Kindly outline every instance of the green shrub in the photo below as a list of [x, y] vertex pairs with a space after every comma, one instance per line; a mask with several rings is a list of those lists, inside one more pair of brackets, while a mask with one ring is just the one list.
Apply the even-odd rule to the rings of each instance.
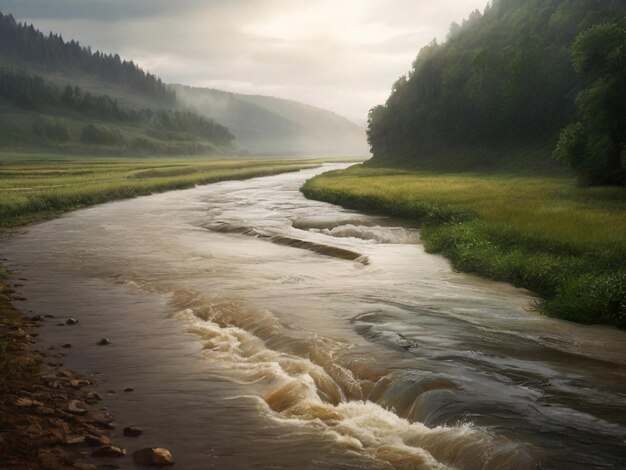
[[83, 127], [81, 134], [81, 142], [87, 144], [91, 144], [113, 146], [120, 146], [124, 144], [124, 140], [121, 132], [117, 129], [104, 126], [99, 126], [92, 124], [88, 124]]
[[40, 119], [35, 122], [33, 129], [36, 135], [45, 137], [53, 141], [60, 143], [67, 143], [70, 139], [70, 134], [66, 125], [56, 120], [55, 121]]
[[557, 289], [556, 295], [545, 302], [543, 306], [544, 311], [554, 316], [584, 323], [610, 323], [626, 329], [626, 270], [614, 273], [586, 273], [582, 275], [565, 279]]

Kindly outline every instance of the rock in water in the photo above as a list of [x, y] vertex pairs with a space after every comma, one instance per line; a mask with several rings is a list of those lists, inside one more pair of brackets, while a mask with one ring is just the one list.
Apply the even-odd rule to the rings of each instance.
[[98, 345], [102, 346], [111, 344], [111, 342], [110, 340], [106, 338], [103, 338], [97, 342], [97, 346]]
[[90, 434], [85, 436], [85, 442], [88, 446], [95, 447], [100, 447], [112, 444], [111, 443], [108, 437], [102, 435]]
[[97, 468], [96, 466], [92, 464], [79, 462], [77, 464], [76, 461], [73, 465], [75, 466], [73, 467], [79, 470], [97, 470]]
[[137, 437], [144, 433], [142, 429], [137, 427], [130, 426], [125, 428], [124, 428], [123, 432], [125, 436], [130, 437]]
[[174, 460], [170, 452], [164, 448], [147, 448], [136, 451], [133, 455], [133, 462], [137, 465], [162, 467], [174, 465]]
[[103, 397], [98, 393], [90, 391], [87, 394], [85, 401], [87, 404], [92, 405], [96, 404], [98, 402], [103, 400]]
[[28, 398], [20, 397], [15, 400], [15, 405], [18, 407], [23, 408], [27, 408], [35, 406], [39, 407], [44, 405], [42, 402]]
[[83, 404], [77, 400], [74, 400], [70, 401], [67, 407], [67, 411], [68, 411], [73, 414], [78, 415], [84, 415], [88, 412], [87, 411], [83, 406]]
[[65, 444], [72, 445], [85, 443], [85, 437], [80, 435], [73, 434], [71, 435], [66, 436], [65, 440]]
[[126, 455], [126, 450], [122, 448], [112, 445], [105, 445], [93, 451], [91, 455], [96, 458], [105, 458], [118, 457], [122, 457]]
[[107, 428], [114, 428], [113, 419], [111, 415], [105, 411], [100, 411], [89, 411], [86, 416], [87, 421], [96, 425]]
[[79, 321], [76, 319], [72, 318], [68, 318], [65, 322], [66, 325], [74, 325], [78, 324]]
[[75, 379], [71, 379], [73, 380], [69, 380], [68, 384], [72, 387], [76, 389], [79, 389], [84, 387], [90, 385], [90, 381]]

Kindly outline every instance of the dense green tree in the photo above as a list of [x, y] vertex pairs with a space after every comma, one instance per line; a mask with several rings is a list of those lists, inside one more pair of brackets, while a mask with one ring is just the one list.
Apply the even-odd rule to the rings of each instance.
[[93, 124], [88, 124], [83, 127], [80, 138], [83, 143], [92, 144], [114, 146], [118, 146], [124, 143], [123, 137], [119, 131], [114, 128], [112, 129], [106, 126], [97, 126]]
[[[129, 146], [135, 150], [150, 151], [162, 151], [171, 153], [211, 151], [212, 144], [225, 147], [231, 145], [234, 138], [227, 128], [192, 112], [177, 109], [175, 93], [156, 76], [145, 72], [132, 62], [122, 60], [118, 54], [105, 54], [82, 46], [76, 41], [65, 42], [62, 37], [51, 33], [46, 36], [32, 26], [16, 22], [12, 16], [0, 14], [0, 102], [9, 104], [41, 114], [67, 115], [68, 120], [85, 118], [89, 121], [106, 122], [107, 125], [88, 124], [83, 126], [80, 137], [82, 143], [123, 147]], [[115, 99], [107, 95], [83, 91], [78, 86], [66, 85], [62, 90], [39, 74], [60, 71], [69, 76], [90, 74], [108, 85], [114, 84], [151, 97], [150, 103], [161, 110], [123, 108]], [[64, 121], [38, 119], [32, 127], [36, 135], [58, 143], [65, 143], [72, 137]], [[139, 124], [152, 139], [157, 139], [162, 142], [136, 137], [127, 143], [120, 132], [117, 123]], [[2, 65], [10, 63], [13, 67]]]
[[[453, 24], [445, 43], [432, 42], [420, 51], [410, 72], [395, 83], [388, 101], [370, 112], [368, 122], [368, 139], [374, 156], [373, 163], [406, 165], [415, 167], [432, 166], [463, 155], [467, 148], [518, 148], [531, 144], [542, 148], [543, 161], [550, 163], [549, 156], [562, 128], [573, 121], [577, 113], [576, 99], [580, 86], [570, 55], [572, 45], [577, 35], [594, 25], [613, 21], [626, 15], [626, 0], [493, 0], [482, 13], [476, 11], [460, 25]], [[591, 106], [595, 95], [589, 94], [578, 98], [580, 109]], [[570, 139], [575, 129], [569, 131]]]
[[[19, 107], [31, 109], [62, 111], [76, 113], [87, 117], [113, 121], [143, 124], [152, 128], [156, 136], [167, 136], [166, 132], [185, 133], [195, 139], [205, 139], [218, 145], [230, 145], [235, 139], [228, 129], [206, 118], [189, 111], [167, 110], [154, 111], [149, 109], [131, 110], [120, 107], [117, 101], [106, 95], [97, 95], [81, 91], [79, 87], [66, 86], [62, 93], [55, 84], [52, 84], [41, 77], [22, 70], [0, 67], [0, 98]], [[86, 128], [82, 137], [84, 142], [100, 144], [113, 142], [120, 143], [121, 139], [113, 139], [105, 132], [98, 132], [98, 129]], [[65, 141], [64, 134], [58, 127], [37, 125], [35, 131], [54, 140]]]
[[47, 37], [31, 25], [16, 22], [12, 15], [3, 15], [0, 11], [0, 57], [22, 65], [41, 67], [54, 70], [77, 71], [97, 77], [107, 81], [125, 86], [132, 90], [158, 99], [166, 103], [171, 103], [175, 101], [175, 93], [168, 88], [158, 77], [144, 71], [131, 61], [123, 61], [118, 54], [106, 54], [98, 51], [92, 52], [91, 48], [82, 46], [76, 41], [65, 42], [61, 36], [50, 33]]
[[586, 182], [598, 184], [626, 184], [626, 18], [617, 22], [601, 24], [592, 27], [578, 36], [572, 48], [572, 56], [576, 71], [583, 86], [576, 100], [579, 110], [579, 120], [562, 131], [555, 153], [555, 157], [567, 160]]
[[71, 85], [67, 85], [64, 90], [61, 100], [64, 104], [71, 105], [74, 101], [74, 89]]

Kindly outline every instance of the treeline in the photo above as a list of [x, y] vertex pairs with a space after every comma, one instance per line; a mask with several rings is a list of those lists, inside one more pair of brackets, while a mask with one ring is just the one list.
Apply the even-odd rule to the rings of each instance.
[[30, 25], [16, 22], [12, 15], [5, 15], [0, 12], [0, 56], [12, 63], [41, 67], [51, 70], [60, 70], [72, 72], [80, 72], [94, 76], [111, 83], [122, 85], [132, 90], [157, 99], [164, 103], [173, 103], [176, 95], [156, 76], [145, 72], [131, 61], [122, 60], [117, 54], [106, 54], [98, 51], [93, 52], [90, 47], [82, 47], [79, 42], [72, 40], [66, 43], [60, 35], [51, 33], [47, 36]]
[[612, 22], [626, 16], [626, 2], [621, 0], [495, 0], [481, 13], [477, 10], [461, 24], [452, 24], [447, 40], [442, 44], [434, 42], [422, 49], [413, 64], [412, 70], [396, 82], [386, 104], [371, 109], [368, 121], [368, 138], [376, 163], [395, 162], [419, 167], [420, 161], [440, 154], [449, 155], [448, 149], [490, 145], [501, 146], [532, 142], [542, 142], [548, 150], [555, 146], [560, 130], [578, 118], [576, 97], [580, 90], [580, 83], [572, 62], [571, 49], [576, 37], [593, 25]]
[[[234, 138], [228, 129], [208, 119], [191, 112], [175, 110], [127, 109], [119, 106], [117, 101], [106, 95], [97, 95], [85, 92], [79, 87], [66, 86], [62, 91], [54, 84], [40, 77], [24, 71], [0, 67], [0, 98], [21, 108], [37, 111], [54, 111], [56, 114], [71, 111], [87, 117], [124, 123], [143, 124], [151, 129], [150, 136], [163, 140], [179, 140], [181, 133], [207, 140], [219, 146], [228, 146], [233, 142]], [[120, 141], [119, 137], [111, 138], [96, 128], [85, 128], [82, 138], [83, 141], [99, 144]], [[68, 132], [58, 129], [58, 125], [43, 127], [40, 131], [41, 135], [65, 136]]]

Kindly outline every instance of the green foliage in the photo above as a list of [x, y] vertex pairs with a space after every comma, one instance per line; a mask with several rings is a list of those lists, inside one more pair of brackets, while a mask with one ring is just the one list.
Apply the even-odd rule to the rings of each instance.
[[[476, 11], [461, 25], [453, 25], [446, 43], [430, 43], [420, 51], [410, 72], [394, 84], [392, 92], [386, 103], [371, 110], [368, 121], [368, 138], [374, 157], [373, 164], [399, 164], [416, 168], [433, 167], [433, 163], [441, 163], [442, 168], [463, 157], [465, 148], [534, 145], [543, 146], [543, 160], [547, 160], [561, 129], [574, 120], [578, 87], [576, 75], [570, 56], [571, 45], [578, 34], [593, 25], [622, 17], [626, 14], [626, 2], [590, 2], [586, 0], [523, 0], [517, 1], [495, 0], [482, 13]], [[472, 169], [489, 168], [498, 162], [478, 161]]]
[[603, 323], [614, 324], [622, 328], [626, 328], [626, 271], [622, 270], [616, 272], [594, 273], [585, 273], [581, 275], [573, 275], [565, 280], [559, 285], [555, 296], [548, 299], [543, 305], [543, 310], [551, 315], [583, 323]]
[[0, 96], [10, 102], [22, 108], [31, 109], [38, 109], [44, 104], [56, 102], [56, 97], [58, 90], [56, 86], [46, 81], [40, 76], [36, 76], [20, 71], [0, 66]]
[[576, 101], [579, 111], [580, 121], [563, 130], [554, 153], [555, 157], [567, 161], [580, 175], [584, 181], [593, 184], [617, 184], [626, 185], [626, 162], [623, 157], [626, 147], [626, 17], [620, 21], [593, 26], [578, 36], [572, 49], [572, 58], [583, 88], [578, 95]]
[[626, 237], [626, 189], [618, 187], [578, 187], [572, 178], [527, 177], [499, 175], [443, 174], [422, 173], [392, 169], [356, 166], [344, 171], [330, 172], [307, 181], [302, 190], [306, 196], [356, 209], [421, 221], [423, 243], [427, 251], [440, 253], [449, 258], [456, 269], [476, 273], [532, 290], [545, 298], [538, 306], [545, 313], [569, 320], [587, 323], [607, 323], [626, 328]]
[[83, 143], [101, 145], [117, 146], [123, 144], [123, 137], [119, 131], [105, 126], [98, 126], [91, 124], [86, 124], [82, 130], [80, 138]]
[[[112, 200], [132, 197], [230, 179], [239, 179], [298, 170], [312, 165], [303, 161], [237, 160], [233, 161], [205, 160], [181, 160], [173, 161], [149, 159], [145, 160], [113, 160], [100, 158], [96, 161], [74, 160], [59, 160], [60, 156], [56, 155], [53, 161], [35, 160], [26, 156], [26, 163], [3, 163], [0, 167], [0, 228], [13, 226], [45, 218], [82, 207]], [[0, 287], [3, 272], [0, 268]]]
[[[130, 151], [150, 154], [214, 154], [218, 149], [227, 153], [233, 149], [234, 138], [227, 128], [197, 114], [178, 109], [174, 93], [156, 77], [141, 70], [131, 62], [123, 61], [118, 57], [91, 51], [75, 42], [66, 43], [59, 35], [45, 36], [32, 26], [16, 23], [12, 16], [0, 14], [0, 103], [7, 106], [0, 107], [0, 146], [59, 148], [70, 149], [78, 144], [112, 147], [121, 153]], [[79, 80], [87, 75], [94, 76], [105, 83], [105, 89], [127, 99], [128, 89], [119, 94], [121, 88], [129, 89], [135, 95], [149, 96], [148, 105], [159, 109], [125, 107], [106, 94], [96, 94], [68, 84], [62, 89], [35, 73], [52, 73], [56, 71]], [[23, 115], [30, 112], [30, 122], [2, 122], [2, 114], [17, 108]], [[149, 135], [147, 139], [137, 133]], [[27, 124], [27, 129], [17, 124]]]
[[[228, 129], [210, 120], [189, 111], [172, 110], [128, 109], [120, 107], [115, 100], [106, 95], [96, 95], [83, 91], [78, 87], [66, 86], [62, 93], [54, 84], [40, 77], [24, 71], [0, 66], [0, 97], [16, 106], [24, 112], [29, 112], [37, 117], [32, 127], [35, 136], [45, 138], [57, 144], [65, 144], [72, 140], [72, 135], [66, 123], [61, 123], [59, 119], [52, 119], [39, 117], [47, 113], [60, 115], [69, 120], [77, 118], [104, 121], [110, 124], [104, 126], [91, 122], [82, 126], [76, 135], [83, 144], [117, 147], [120, 151], [126, 151], [126, 142], [119, 129], [120, 125], [144, 127], [150, 136], [163, 142], [158, 143], [141, 137], [130, 138], [130, 150], [145, 153], [176, 154], [214, 153], [215, 148], [230, 149], [235, 139]], [[30, 143], [32, 137], [22, 132], [12, 138], [23, 143]], [[168, 142], [177, 141], [175, 145]]]
[[66, 143], [71, 139], [67, 125], [57, 120], [39, 119], [34, 123], [33, 128], [35, 135], [42, 136], [59, 143]]
[[23, 23], [17, 23], [12, 15], [3, 15], [0, 11], [0, 56], [7, 60], [29, 66], [54, 70], [71, 70], [97, 77], [105, 81], [122, 85], [134, 91], [156, 98], [162, 103], [174, 103], [176, 94], [168, 88], [158, 77], [144, 71], [131, 61], [122, 60], [119, 55], [102, 53], [98, 51], [92, 52], [91, 48], [82, 46], [75, 40], [67, 42], [59, 35], [50, 33], [47, 37], [31, 25]]

